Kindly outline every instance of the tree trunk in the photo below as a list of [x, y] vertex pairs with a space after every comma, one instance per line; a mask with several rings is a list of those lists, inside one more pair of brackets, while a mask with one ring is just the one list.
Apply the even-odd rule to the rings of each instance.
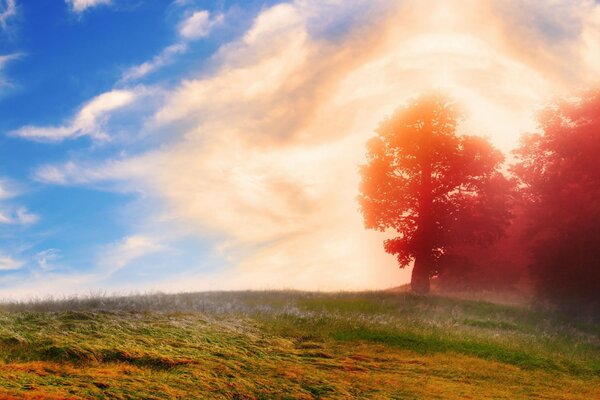
[[413, 242], [416, 248], [415, 258], [411, 280], [411, 287], [414, 292], [422, 294], [430, 292], [430, 284], [429, 277], [432, 266], [432, 248], [433, 220], [432, 216], [433, 194], [432, 170], [431, 153], [432, 128], [428, 123], [423, 129], [419, 147], [419, 163], [421, 171], [418, 205], [418, 214], [417, 231]]
[[412, 273], [411, 280], [411, 288], [413, 292], [420, 294], [425, 294], [429, 293], [430, 289], [430, 280], [429, 278], [431, 265], [430, 264], [430, 257], [428, 257], [424, 254], [415, 257]]

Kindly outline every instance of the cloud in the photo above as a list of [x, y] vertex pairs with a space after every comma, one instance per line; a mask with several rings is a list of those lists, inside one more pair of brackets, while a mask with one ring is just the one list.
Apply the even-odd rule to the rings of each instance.
[[[207, 37], [214, 27], [222, 24], [225, 18], [222, 13], [212, 17], [208, 11], [204, 10], [191, 12], [179, 25], [178, 29], [181, 41], [166, 47], [156, 56], [151, 60], [127, 69], [123, 74], [119, 82], [122, 84], [142, 78], [159, 69], [174, 62], [176, 57], [188, 51], [189, 47], [187, 42]], [[183, 2], [173, 2], [179, 6], [186, 5]]]
[[80, 169], [74, 162], [69, 162], [62, 165], [47, 165], [39, 167], [34, 173], [34, 179], [40, 182], [44, 183], [62, 185], [69, 183], [72, 184], [83, 183], [78, 181], [75, 177], [69, 175], [74, 175], [75, 170]]
[[[297, 1], [264, 8], [241, 38], [223, 45], [212, 61], [214, 68], [186, 79], [166, 95], [165, 102], [148, 123], [150, 127], [170, 132], [169, 140], [151, 151], [98, 163], [69, 162], [41, 167], [35, 175], [42, 181], [64, 184], [92, 184], [102, 181], [115, 182], [144, 194], [144, 198], [158, 205], [145, 219], [173, 222], [192, 234], [212, 237], [214, 251], [231, 269], [196, 274], [164, 283], [167, 287], [191, 289], [232, 288], [364, 289], [390, 286], [408, 281], [409, 271], [398, 271], [394, 257], [384, 254], [381, 243], [386, 234], [365, 230], [355, 201], [358, 185], [357, 167], [364, 159], [364, 145], [380, 121], [411, 96], [432, 88], [449, 90], [470, 113], [461, 129], [470, 133], [487, 135], [504, 150], [511, 150], [521, 132], [535, 128], [535, 109], [549, 98], [593, 83], [600, 74], [598, 58], [600, 7], [591, 1], [551, 2], [534, 8], [530, 2], [462, 1]], [[566, 24], [549, 16], [560, 10], [569, 18]], [[354, 18], [341, 21], [334, 16], [349, 14]], [[534, 13], [536, 24], [525, 22]]]
[[[55, 262], [62, 258], [60, 250], [52, 248], [38, 252], [34, 258], [40, 269], [32, 272], [25, 281], [14, 278], [8, 281], [4, 280], [0, 288], [0, 298], [5, 299], [29, 299], [33, 297], [40, 298], [45, 296], [68, 295], [88, 295], [103, 289], [102, 285], [110, 282], [114, 273], [128, 266], [135, 261], [147, 256], [161, 251], [168, 250], [168, 246], [160, 243], [157, 237], [146, 235], [132, 235], [102, 248], [98, 265], [88, 272], [68, 271], [57, 271]], [[16, 270], [22, 268], [26, 263], [0, 254], [0, 270]], [[121, 290], [120, 294], [129, 293], [133, 290], [141, 291], [146, 290], [141, 282], [126, 282], [116, 287], [113, 282], [113, 290]]]
[[28, 225], [33, 224], [39, 220], [39, 216], [30, 212], [24, 207], [19, 207], [15, 209], [10, 211], [4, 211], [0, 209], [0, 224], [5, 224]]
[[101, 265], [103, 272], [108, 272], [112, 273], [123, 268], [135, 260], [156, 252], [162, 251], [166, 248], [152, 237], [140, 235], [132, 235], [124, 238], [120, 241], [112, 245], [107, 247], [102, 258]]
[[11, 257], [4, 255], [0, 254], [0, 271], [12, 271], [21, 269], [24, 265], [24, 263]]
[[[371, 282], [381, 269], [364, 269], [365, 264], [380, 256], [372, 257], [360, 243], [380, 249], [379, 238], [371, 239], [363, 232], [360, 216], [355, 213], [355, 174], [347, 174], [345, 169], [355, 170], [355, 165], [341, 163], [339, 168], [333, 168], [339, 155], [351, 147], [358, 149], [349, 161], [362, 151], [361, 139], [349, 138], [332, 144], [311, 138], [305, 145], [286, 140], [285, 134], [302, 136], [302, 117], [313, 117], [331, 84], [326, 81], [339, 82], [328, 57], [333, 50], [313, 48], [304, 29], [298, 9], [282, 6], [256, 21], [251, 33], [232, 45], [238, 48], [231, 58], [233, 65], [238, 54], [254, 55], [241, 66], [230, 65], [228, 59], [216, 75], [205, 80], [187, 82], [175, 92], [167, 105], [155, 118], [162, 124], [189, 117], [203, 122], [186, 134], [188, 139], [163, 151], [151, 152], [139, 157], [87, 168], [78, 165], [46, 167], [38, 172], [37, 176], [63, 183], [74, 180], [119, 179], [124, 174], [135, 181], [137, 188], [157, 196], [166, 203], [165, 218], [177, 221], [195, 230], [207, 230], [227, 236], [224, 256], [251, 270], [254, 263], [266, 261], [261, 276], [274, 275], [279, 283], [304, 270], [305, 277], [293, 284], [306, 286], [323, 265], [337, 264], [346, 257], [345, 252], [352, 248], [354, 258], [342, 278], [334, 268], [327, 275], [331, 287], [335, 280], [355, 286], [363, 283], [357, 276], [368, 275]], [[273, 21], [286, 15], [294, 16], [294, 23], [286, 29]], [[329, 237], [337, 242], [325, 243], [309, 257], [304, 251]], [[270, 244], [258, 254], [249, 253], [248, 248]], [[353, 64], [353, 55], [350, 51], [340, 63]], [[272, 28], [279, 33], [270, 50]], [[332, 212], [330, 206], [338, 201], [341, 205]], [[257, 76], [270, 77], [264, 82], [256, 81]], [[318, 60], [323, 56], [312, 68], [307, 62]], [[186, 169], [175, 174], [177, 167]], [[272, 109], [279, 102], [280, 109]], [[265, 272], [275, 268], [281, 271]], [[296, 75], [295, 81], [288, 78]]]
[[0, 28], [4, 30], [7, 28], [9, 19], [15, 16], [17, 12], [16, 0], [0, 0]]
[[132, 90], [111, 90], [113, 91], [103, 93], [94, 98], [82, 107], [74, 118], [68, 124], [54, 127], [48, 127], [26, 126], [14, 131], [10, 132], [11, 135], [33, 140], [44, 141], [57, 141], [84, 136], [89, 136], [96, 140], [106, 140], [110, 136], [103, 131], [104, 122], [109, 118], [111, 112], [121, 109], [131, 104], [137, 99], [139, 94]]
[[10, 62], [15, 60], [21, 57], [21, 54], [16, 53], [14, 54], [4, 55], [0, 55], [0, 91], [3, 87], [11, 85], [10, 84], [2, 75], [4, 67]]
[[12, 221], [10, 217], [5, 215], [1, 212], [0, 213], [0, 224], [7, 224], [12, 223]]
[[0, 201], [3, 200], [9, 199], [16, 196], [18, 194], [18, 190], [13, 182], [5, 178], [0, 177]]
[[100, 5], [104, 5], [111, 4], [111, 0], [65, 0], [66, 2], [71, 8], [75, 13], [80, 13], [90, 8], [95, 7]]
[[177, 55], [187, 52], [187, 45], [183, 43], [178, 43], [167, 47], [158, 55], [151, 60], [127, 69], [123, 74], [120, 82], [123, 83], [139, 79], [163, 67], [172, 63]]
[[179, 26], [179, 32], [180, 36], [186, 39], [191, 40], [199, 39], [208, 36], [213, 28], [223, 22], [224, 18], [222, 14], [217, 15], [211, 18], [210, 12], [203, 10], [193, 12], [190, 16], [183, 20]]
[[41, 270], [46, 271], [52, 269], [52, 263], [61, 257], [60, 250], [52, 248], [38, 252], [35, 257], [35, 258], [38, 265]]
[[20, 206], [15, 207], [10, 205], [2, 204], [4, 202], [18, 196], [20, 192], [18, 185], [8, 179], [0, 177], [0, 225], [4, 224], [7, 225], [31, 225], [39, 220], [39, 216], [28, 211], [26, 207]]
[[[125, 175], [132, 176], [142, 176], [145, 174], [143, 165], [126, 161], [113, 160], [100, 166], [91, 163], [86, 165], [70, 161], [63, 164], [53, 165], [44, 165], [35, 170], [33, 176], [36, 181], [49, 184], [64, 185], [86, 184], [96, 182], [111, 180], [127, 171]], [[125, 187], [123, 191], [128, 191]], [[134, 190], [136, 188], [129, 188]]]
[[26, 281], [14, 278], [3, 281], [4, 285], [0, 289], [0, 298], [4, 301], [9, 299], [14, 300], [30, 300], [33, 298], [39, 299], [47, 296], [54, 297], [58, 294], [63, 295], [88, 295], [91, 293], [97, 293], [98, 289], [97, 285], [98, 283], [97, 275], [93, 274], [77, 273], [67, 275], [47, 272], [28, 277]]

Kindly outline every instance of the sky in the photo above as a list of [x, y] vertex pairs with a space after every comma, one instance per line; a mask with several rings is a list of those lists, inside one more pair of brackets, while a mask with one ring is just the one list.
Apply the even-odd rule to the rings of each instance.
[[397, 268], [395, 258], [383, 252], [382, 241], [387, 234], [364, 230], [357, 202], [358, 166], [364, 160], [365, 144], [380, 122], [408, 99], [428, 90], [447, 90], [467, 112], [460, 133], [484, 135], [506, 153], [517, 145], [520, 133], [536, 130], [535, 112], [557, 96], [566, 96], [596, 85], [600, 74], [600, 4], [592, 0], [503, 1], [499, 0], [332, 0], [259, 1], [201, 0], [0, 0], [0, 298], [26, 298], [77, 294], [250, 289], [356, 290], [388, 288], [408, 282], [410, 271]]

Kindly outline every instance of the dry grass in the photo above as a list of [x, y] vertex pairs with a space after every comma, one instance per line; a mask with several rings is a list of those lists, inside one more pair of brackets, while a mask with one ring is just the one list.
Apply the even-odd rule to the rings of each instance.
[[159, 294], [122, 297], [99, 296], [21, 303], [3, 304], [0, 318], [0, 398], [53, 399], [174, 399], [205, 398], [228, 399], [352, 399], [356, 398], [383, 399], [395, 398], [484, 399], [591, 399], [600, 398], [600, 329], [599, 325], [572, 322], [550, 312], [476, 301], [381, 292], [328, 294], [293, 292], [230, 292], [168, 295]]

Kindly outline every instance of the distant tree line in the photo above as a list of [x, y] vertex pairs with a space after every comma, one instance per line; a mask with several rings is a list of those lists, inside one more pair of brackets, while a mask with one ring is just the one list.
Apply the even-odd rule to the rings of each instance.
[[600, 313], [600, 91], [590, 91], [578, 97], [556, 102], [539, 113], [539, 132], [523, 135], [519, 147], [514, 151], [512, 165], [506, 165], [504, 155], [481, 136], [458, 135], [457, 129], [462, 116], [455, 102], [445, 94], [431, 93], [415, 98], [381, 123], [374, 136], [367, 144], [367, 163], [361, 166], [360, 204], [366, 228], [398, 234], [384, 242], [385, 251], [396, 256], [400, 267], [413, 266], [411, 284], [413, 292], [428, 293], [432, 276], [442, 286], [462, 289], [505, 288], [526, 280], [533, 282], [537, 296], [572, 312], [598, 317]]

